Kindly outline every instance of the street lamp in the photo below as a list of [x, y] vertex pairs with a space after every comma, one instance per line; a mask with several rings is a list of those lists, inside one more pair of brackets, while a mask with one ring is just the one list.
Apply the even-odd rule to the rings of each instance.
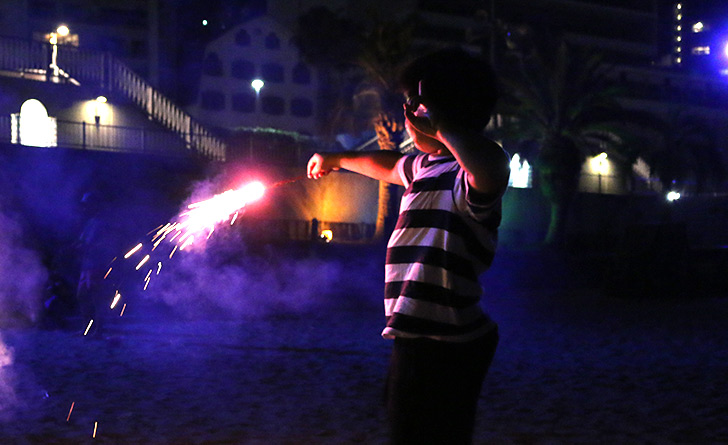
[[264, 81], [260, 79], [253, 79], [251, 83], [251, 87], [255, 90], [256, 94], [257, 96], [263, 87], [264, 85]]
[[50, 33], [49, 38], [49, 42], [52, 46], [51, 62], [50, 67], [52, 69], [53, 75], [54, 80], [58, 81], [57, 80], [60, 74], [60, 69], [57, 63], [58, 49], [59, 37], [63, 38], [67, 37], [70, 33], [70, 29], [64, 24], [60, 24], [55, 31]]

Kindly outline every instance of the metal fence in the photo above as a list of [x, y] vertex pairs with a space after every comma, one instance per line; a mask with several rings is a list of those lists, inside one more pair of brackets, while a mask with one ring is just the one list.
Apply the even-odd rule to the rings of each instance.
[[[184, 156], [193, 153], [188, 140], [203, 140], [207, 135], [186, 135], [182, 137], [167, 130], [142, 127], [128, 127], [56, 120], [55, 139], [46, 145], [74, 149], [138, 153], [168, 156]], [[34, 143], [22, 140], [22, 133], [18, 128], [13, 129], [19, 122], [10, 116], [0, 116], [0, 142], [22, 145], [37, 145]]]

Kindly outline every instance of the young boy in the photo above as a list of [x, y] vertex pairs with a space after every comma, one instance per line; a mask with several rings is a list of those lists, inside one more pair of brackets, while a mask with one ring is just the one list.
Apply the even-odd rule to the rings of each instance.
[[446, 49], [416, 59], [402, 72], [401, 81], [407, 100], [404, 110], [406, 128], [420, 154], [407, 156], [390, 151], [327, 153], [312, 155], [307, 168], [309, 178], [318, 178], [341, 168], [384, 181], [405, 186], [397, 224], [388, 243], [385, 276], [385, 313], [387, 321], [382, 337], [394, 340], [387, 383], [387, 406], [392, 443], [440, 443], [455, 444], [471, 442], [479, 393], [498, 341], [497, 326], [482, 310], [479, 303], [482, 291], [477, 279], [491, 264], [496, 249], [497, 231], [501, 217], [501, 198], [507, 186], [509, 173], [509, 157], [499, 145], [484, 136], [483, 131], [489, 120], [497, 98], [495, 76], [487, 63], [459, 49]]

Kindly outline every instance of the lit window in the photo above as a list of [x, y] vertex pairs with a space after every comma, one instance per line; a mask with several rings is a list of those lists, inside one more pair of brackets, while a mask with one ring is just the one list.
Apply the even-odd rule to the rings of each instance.
[[708, 46], [698, 46], [700, 47], [696, 47], [692, 48], [692, 51], [691, 51], [693, 55], [709, 55], [710, 53], [710, 47]]
[[527, 160], [521, 161], [520, 155], [517, 153], [513, 155], [510, 164], [509, 186], [515, 188], [531, 188], [531, 169]]

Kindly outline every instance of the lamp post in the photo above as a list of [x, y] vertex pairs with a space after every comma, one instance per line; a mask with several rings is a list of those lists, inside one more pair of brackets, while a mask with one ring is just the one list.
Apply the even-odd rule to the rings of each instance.
[[52, 46], [51, 60], [50, 69], [52, 70], [54, 82], [55, 80], [56, 82], [60, 74], [60, 69], [57, 62], [58, 50], [58, 43], [59, 37], [64, 38], [70, 34], [70, 30], [67, 26], [62, 24], [58, 26], [56, 30], [50, 33], [49, 42]]

